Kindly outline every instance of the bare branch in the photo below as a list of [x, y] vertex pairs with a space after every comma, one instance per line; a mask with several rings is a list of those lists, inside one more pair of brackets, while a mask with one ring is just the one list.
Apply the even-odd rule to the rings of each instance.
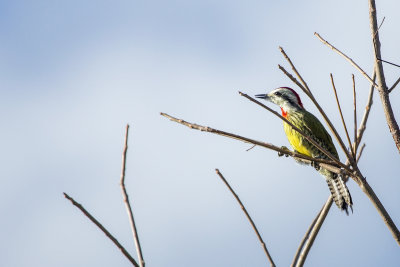
[[400, 65], [387, 61], [380, 58], [377, 58], [377, 60], [381, 61], [388, 64], [398, 67], [400, 67]]
[[181, 119], [176, 118], [165, 113], [161, 113], [159, 114], [173, 121], [186, 126], [190, 128], [215, 134], [227, 137], [238, 140], [243, 142], [252, 144], [270, 149], [285, 155], [291, 156], [297, 160], [301, 160], [304, 164], [310, 164], [313, 162], [318, 162], [320, 167], [326, 168], [328, 170], [341, 175], [348, 175], [354, 177], [352, 178], [358, 177], [347, 167], [349, 166], [343, 165], [347, 168], [343, 169], [336, 167], [337, 163], [333, 161], [310, 157], [303, 154], [296, 153], [287, 149], [283, 149], [269, 143], [262, 142], [227, 132], [204, 126], [188, 122]]
[[241, 208], [245, 214], [252, 227], [256, 234], [263, 248], [264, 252], [266, 255], [270, 263], [271, 267], [275, 267], [275, 265], [272, 258], [267, 249], [266, 245], [261, 236], [254, 222], [241, 201], [239, 197], [232, 188], [222, 174], [217, 168], [216, 171], [216, 172], [221, 179], [225, 184], [233, 195], [239, 204]]
[[397, 86], [400, 81], [400, 76], [388, 91], [390, 94], [396, 86]]
[[[285, 68], [278, 64], [278, 68], [291, 80], [308, 96], [309, 96], [310, 92], [311, 91], [309, 91], [299, 82], [298, 82], [296, 78], [287, 71], [286, 70]], [[285, 55], [287, 56], [286, 53]]]
[[378, 28], [374, 34], [373, 37], [374, 39], [376, 35], [379, 31], [385, 20], [385, 18], [384, 16]]
[[143, 257], [141, 246], [139, 240], [138, 232], [137, 231], [131, 206], [125, 185], [125, 176], [126, 162], [126, 158], [128, 146], [128, 138], [129, 126], [127, 123], [126, 128], [124, 147], [122, 157], [122, 162], [121, 177], [120, 184], [124, 201], [128, 215], [132, 232], [139, 261], [140, 265], [140, 267], [144, 267], [145, 263]]
[[354, 127], [353, 125], [354, 131], [354, 139], [353, 154], [354, 156], [357, 152], [358, 147], [357, 144], [358, 144], [357, 137], [357, 107], [356, 90], [355, 79], [354, 74], [352, 74], [353, 88], [353, 110], [354, 116], [353, 114], [354, 120]]
[[400, 130], [394, 115], [390, 101], [388, 89], [386, 84], [384, 72], [382, 62], [378, 59], [382, 58], [381, 53], [380, 47], [379, 32], [377, 32], [377, 22], [375, 0], [369, 0], [370, 28], [371, 26], [372, 37], [374, 46], [375, 60], [375, 69], [377, 73], [377, 79], [379, 86], [377, 87], [379, 92], [385, 115], [388, 126], [393, 138], [397, 148], [400, 153]]
[[382, 218], [384, 222], [389, 229], [392, 235], [398, 244], [400, 245], [400, 233], [390, 216], [371, 187], [370, 187], [368, 183], [364, 178], [363, 180], [362, 178], [360, 188], [361, 186], [362, 191], [366, 194], [373, 204]]
[[[342, 112], [340, 104], [338, 97], [336, 88], [334, 82], [333, 76], [331, 73], [330, 76], [332, 85], [336, 100], [338, 108], [342, 122], [346, 135], [349, 145], [350, 148], [352, 147], [351, 144], [351, 142], [347, 128]], [[353, 159], [355, 159], [355, 155], [353, 150], [351, 149], [350, 149], [351, 151]]]
[[[291, 265], [292, 267], [295, 266], [296, 262], [298, 261], [298, 257], [299, 257], [302, 250], [304, 246], [304, 245], [309, 237], [310, 233], [315, 225], [321, 213], [323, 208], [324, 208], [325, 204], [324, 205], [319, 212], [312, 222], [304, 236], [296, 252], [295, 256]], [[332, 196], [328, 197], [331, 198], [331, 197]]]
[[[363, 117], [361, 121], [360, 125], [358, 128], [357, 138], [357, 142], [356, 146], [358, 147], [360, 143], [364, 133], [366, 129], [366, 125], [369, 115], [371, 107], [373, 103], [373, 100], [374, 86], [371, 84], [368, 98]], [[375, 82], [376, 74], [375, 69], [373, 75], [373, 79]]]
[[378, 87], [378, 86], [368, 75], [364, 70], [360, 67], [350, 58], [342, 52], [332, 45], [327, 41], [321, 37], [318, 33], [314, 33], [315, 36], [322, 42], [328, 46], [333, 50], [342, 56], [347, 60], [363, 74], [367, 79], [368, 80], [376, 87]]
[[246, 149], [247, 152], [254, 148], [255, 147], [257, 146], [255, 145], [251, 146], [250, 148]]
[[356, 161], [358, 162], [366, 145], [365, 144], [364, 142], [360, 149], [359, 153], [358, 153]]
[[282, 47], [279, 47], [279, 48], [281, 52], [284, 56], [285, 58], [291, 66], [293, 71], [294, 71], [296, 75], [300, 80], [309, 93], [312, 94], [307, 84], [297, 70], [291, 60], [287, 55]]
[[71, 201], [71, 203], [83, 212], [85, 216], [89, 218], [111, 241], [115, 244], [128, 259], [134, 266], [139, 267], [137, 263], [127, 251], [111, 233], [97, 220], [79, 203], [77, 202], [71, 197], [66, 193], [63, 193], [65, 198]]
[[330, 195], [328, 199], [317, 216], [312, 223], [303, 239], [301, 244], [297, 252], [296, 253], [294, 260], [291, 266], [293, 267], [302, 266], [303, 266], [305, 261], [312, 246], [327, 215], [332, 205], [333, 201], [333, 199], [331, 195]]

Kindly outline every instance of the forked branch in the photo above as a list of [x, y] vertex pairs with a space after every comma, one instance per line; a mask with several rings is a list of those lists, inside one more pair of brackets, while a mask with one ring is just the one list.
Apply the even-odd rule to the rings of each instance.
[[138, 232], [136, 226], [131, 206], [125, 185], [125, 176], [126, 162], [126, 158], [128, 146], [128, 138], [129, 126], [127, 123], [126, 128], [124, 146], [122, 157], [122, 161], [121, 176], [120, 184], [124, 201], [128, 215], [131, 228], [138, 257], [140, 265], [140, 267], [144, 267], [145, 263], [143, 257], [141, 246], [139, 240]]

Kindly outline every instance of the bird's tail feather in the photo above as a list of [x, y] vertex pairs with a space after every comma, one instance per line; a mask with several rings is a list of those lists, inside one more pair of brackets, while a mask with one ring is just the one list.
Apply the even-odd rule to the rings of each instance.
[[352, 209], [352, 205], [353, 205], [351, 196], [348, 189], [343, 180], [341, 177], [335, 174], [330, 175], [326, 180], [329, 188], [335, 203], [340, 209], [345, 211], [348, 216], [348, 208]]

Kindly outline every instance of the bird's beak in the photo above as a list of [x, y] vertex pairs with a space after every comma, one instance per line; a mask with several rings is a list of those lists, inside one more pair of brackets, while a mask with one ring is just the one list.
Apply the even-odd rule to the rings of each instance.
[[268, 94], [258, 94], [254, 96], [257, 98], [259, 98], [268, 100], [269, 97]]

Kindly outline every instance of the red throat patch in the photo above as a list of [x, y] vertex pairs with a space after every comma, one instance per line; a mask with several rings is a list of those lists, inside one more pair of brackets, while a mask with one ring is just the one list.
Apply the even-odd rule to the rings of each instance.
[[281, 108], [282, 115], [285, 119], [287, 117], [287, 113], [281, 106], [280, 108]]

